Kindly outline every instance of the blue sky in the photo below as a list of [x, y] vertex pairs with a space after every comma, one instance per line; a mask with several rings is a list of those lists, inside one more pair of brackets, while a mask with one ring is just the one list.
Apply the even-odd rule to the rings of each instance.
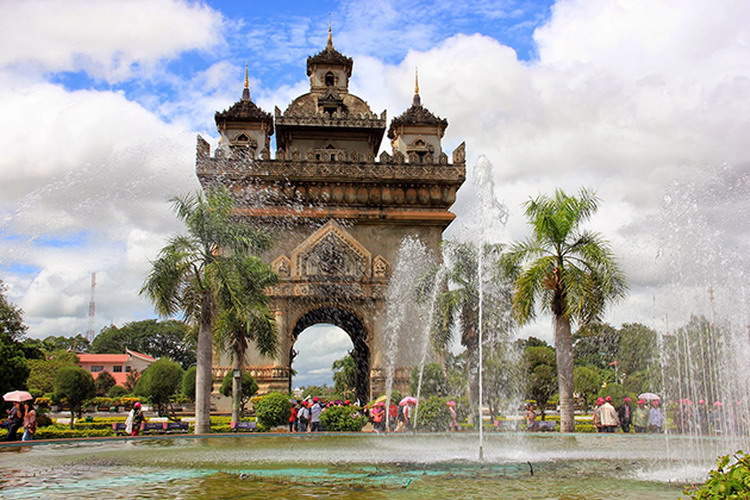
[[[160, 108], [164, 102], [179, 100], [183, 84], [196, 74], [221, 61], [241, 70], [224, 76], [229, 80], [234, 80], [239, 91], [242, 79], [241, 68], [249, 64], [254, 86], [259, 86], [261, 97], [284, 85], [292, 85], [305, 78], [305, 59], [323, 48], [329, 21], [333, 27], [337, 47], [348, 55], [376, 57], [387, 63], [395, 64], [402, 60], [410, 50], [426, 50], [459, 33], [487, 35], [516, 50], [519, 60], [531, 60], [537, 56], [532, 36], [534, 29], [549, 19], [551, 1], [484, 0], [463, 2], [432, 2], [417, 0], [401, 2], [326, 1], [322, 2], [261, 2], [213, 1], [205, 3], [224, 17], [223, 42], [214, 50], [187, 50], [165, 62], [162, 74], [147, 79], [129, 78], [119, 81], [108, 81], [82, 70], [50, 73], [48, 78], [70, 90], [90, 89], [120, 91], [130, 99], [137, 101], [169, 121], [176, 117]], [[211, 116], [207, 115], [201, 125], [210, 133], [212, 127]]]
[[[53, 1], [29, 0], [6, 5], [0, 24], [0, 250], [0, 275], [11, 299], [23, 307], [31, 336], [70, 335], [86, 330], [90, 272], [97, 271], [97, 327], [155, 316], [152, 307], [138, 293], [149, 264], [168, 235], [180, 231], [165, 199], [197, 189], [194, 167], [196, 133], [215, 143], [214, 112], [229, 106], [240, 97], [244, 64], [249, 64], [253, 99], [269, 113], [306, 91], [305, 58], [323, 48], [330, 21], [337, 49], [354, 58], [353, 92], [367, 100], [376, 113], [386, 108], [390, 120], [410, 104], [414, 69], [419, 66], [422, 103], [450, 122], [442, 145], [448, 152], [465, 140], [470, 167], [482, 155], [491, 163], [498, 195], [511, 210], [507, 226], [498, 239], [520, 239], [528, 233], [520, 206], [530, 196], [560, 187], [573, 191], [584, 185], [597, 191], [604, 204], [591, 226], [609, 238], [631, 281], [631, 295], [606, 318], [613, 322], [678, 318], [700, 309], [696, 297], [705, 297], [705, 285], [721, 275], [706, 265], [688, 279], [679, 271], [710, 254], [717, 261], [743, 261], [750, 253], [750, 154], [746, 145], [750, 130], [750, 5], [747, 1], [615, 0], [326, 1], [318, 2], [198, 2], [186, 0], [67, 0]], [[453, 208], [458, 217], [448, 237], [469, 233], [476, 207], [471, 182], [465, 183]], [[327, 345], [333, 353], [346, 353], [349, 340], [330, 338], [310, 355], [320, 361]], [[522, 332], [551, 340], [548, 318], [543, 317]], [[317, 383], [325, 376], [326, 361], [305, 365]], [[680, 291], [674, 293], [675, 280], [686, 280]], [[666, 207], [665, 197], [680, 201]], [[727, 290], [726, 298], [743, 295]]]

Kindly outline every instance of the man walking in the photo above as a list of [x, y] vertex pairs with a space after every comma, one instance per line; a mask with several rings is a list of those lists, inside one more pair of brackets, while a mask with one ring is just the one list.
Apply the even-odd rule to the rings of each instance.
[[320, 432], [320, 415], [322, 411], [322, 405], [321, 405], [318, 397], [313, 397], [313, 404], [310, 408], [310, 421], [311, 425], [310, 430], [312, 432]]

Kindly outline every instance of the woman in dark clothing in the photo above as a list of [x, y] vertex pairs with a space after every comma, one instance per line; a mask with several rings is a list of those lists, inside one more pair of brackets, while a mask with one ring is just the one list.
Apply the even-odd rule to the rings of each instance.
[[629, 433], [629, 431], [632, 419], [633, 411], [631, 403], [631, 398], [627, 397], [623, 397], [623, 403], [618, 409], [618, 415], [620, 423], [621, 428], [624, 433]]
[[17, 433], [18, 429], [22, 426], [23, 420], [23, 413], [20, 402], [14, 402], [12, 408], [8, 411], [8, 415], [7, 422], [8, 433], [5, 440], [8, 441], [17, 441]]

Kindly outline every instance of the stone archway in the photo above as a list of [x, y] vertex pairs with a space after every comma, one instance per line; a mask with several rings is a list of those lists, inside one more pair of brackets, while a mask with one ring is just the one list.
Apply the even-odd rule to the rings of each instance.
[[367, 333], [365, 325], [355, 313], [340, 307], [332, 306], [321, 306], [313, 309], [302, 315], [296, 322], [291, 331], [290, 363], [289, 370], [294, 357], [291, 353], [294, 343], [302, 332], [307, 328], [316, 324], [327, 323], [337, 326], [348, 334], [354, 346], [351, 353], [357, 367], [356, 376], [356, 398], [363, 402], [369, 400], [369, 367], [370, 349], [367, 342]]

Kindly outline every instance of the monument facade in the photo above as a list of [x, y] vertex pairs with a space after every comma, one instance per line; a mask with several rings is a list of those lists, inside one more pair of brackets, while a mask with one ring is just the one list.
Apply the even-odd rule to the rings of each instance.
[[[259, 108], [251, 99], [247, 76], [241, 99], [214, 117], [221, 138], [212, 156], [208, 143], [198, 135], [196, 173], [204, 189], [219, 185], [226, 186], [237, 200], [237, 216], [269, 228], [275, 244], [263, 257], [279, 276], [279, 283], [268, 290], [279, 333], [279, 352], [271, 359], [249, 351], [244, 367], [256, 378], [261, 392], [290, 390], [294, 345], [301, 331], [320, 322], [334, 324], [346, 331], [353, 343], [352, 355], [357, 365], [357, 398], [364, 401], [383, 392], [385, 380], [386, 307], [385, 296], [401, 240], [410, 234], [417, 237], [438, 256], [442, 233], [455, 217], [449, 210], [465, 177], [465, 152], [463, 143], [453, 150], [450, 161], [441, 144], [448, 123], [422, 106], [417, 84], [411, 107], [390, 122], [387, 131], [391, 152], [379, 152], [387, 124], [386, 112], [375, 114], [366, 101], [348, 91], [354, 61], [335, 49], [330, 30], [324, 50], [308, 58], [306, 68], [311, 90], [293, 100], [283, 112], [277, 107], [273, 116]], [[396, 370], [395, 387], [406, 388], [412, 363], [408, 357], [400, 360]], [[230, 370], [231, 362], [224, 354], [216, 353], [213, 374], [217, 383]], [[416, 346], [400, 345], [400, 351], [417, 353]], [[276, 152], [271, 155], [271, 138], [275, 134]]]

